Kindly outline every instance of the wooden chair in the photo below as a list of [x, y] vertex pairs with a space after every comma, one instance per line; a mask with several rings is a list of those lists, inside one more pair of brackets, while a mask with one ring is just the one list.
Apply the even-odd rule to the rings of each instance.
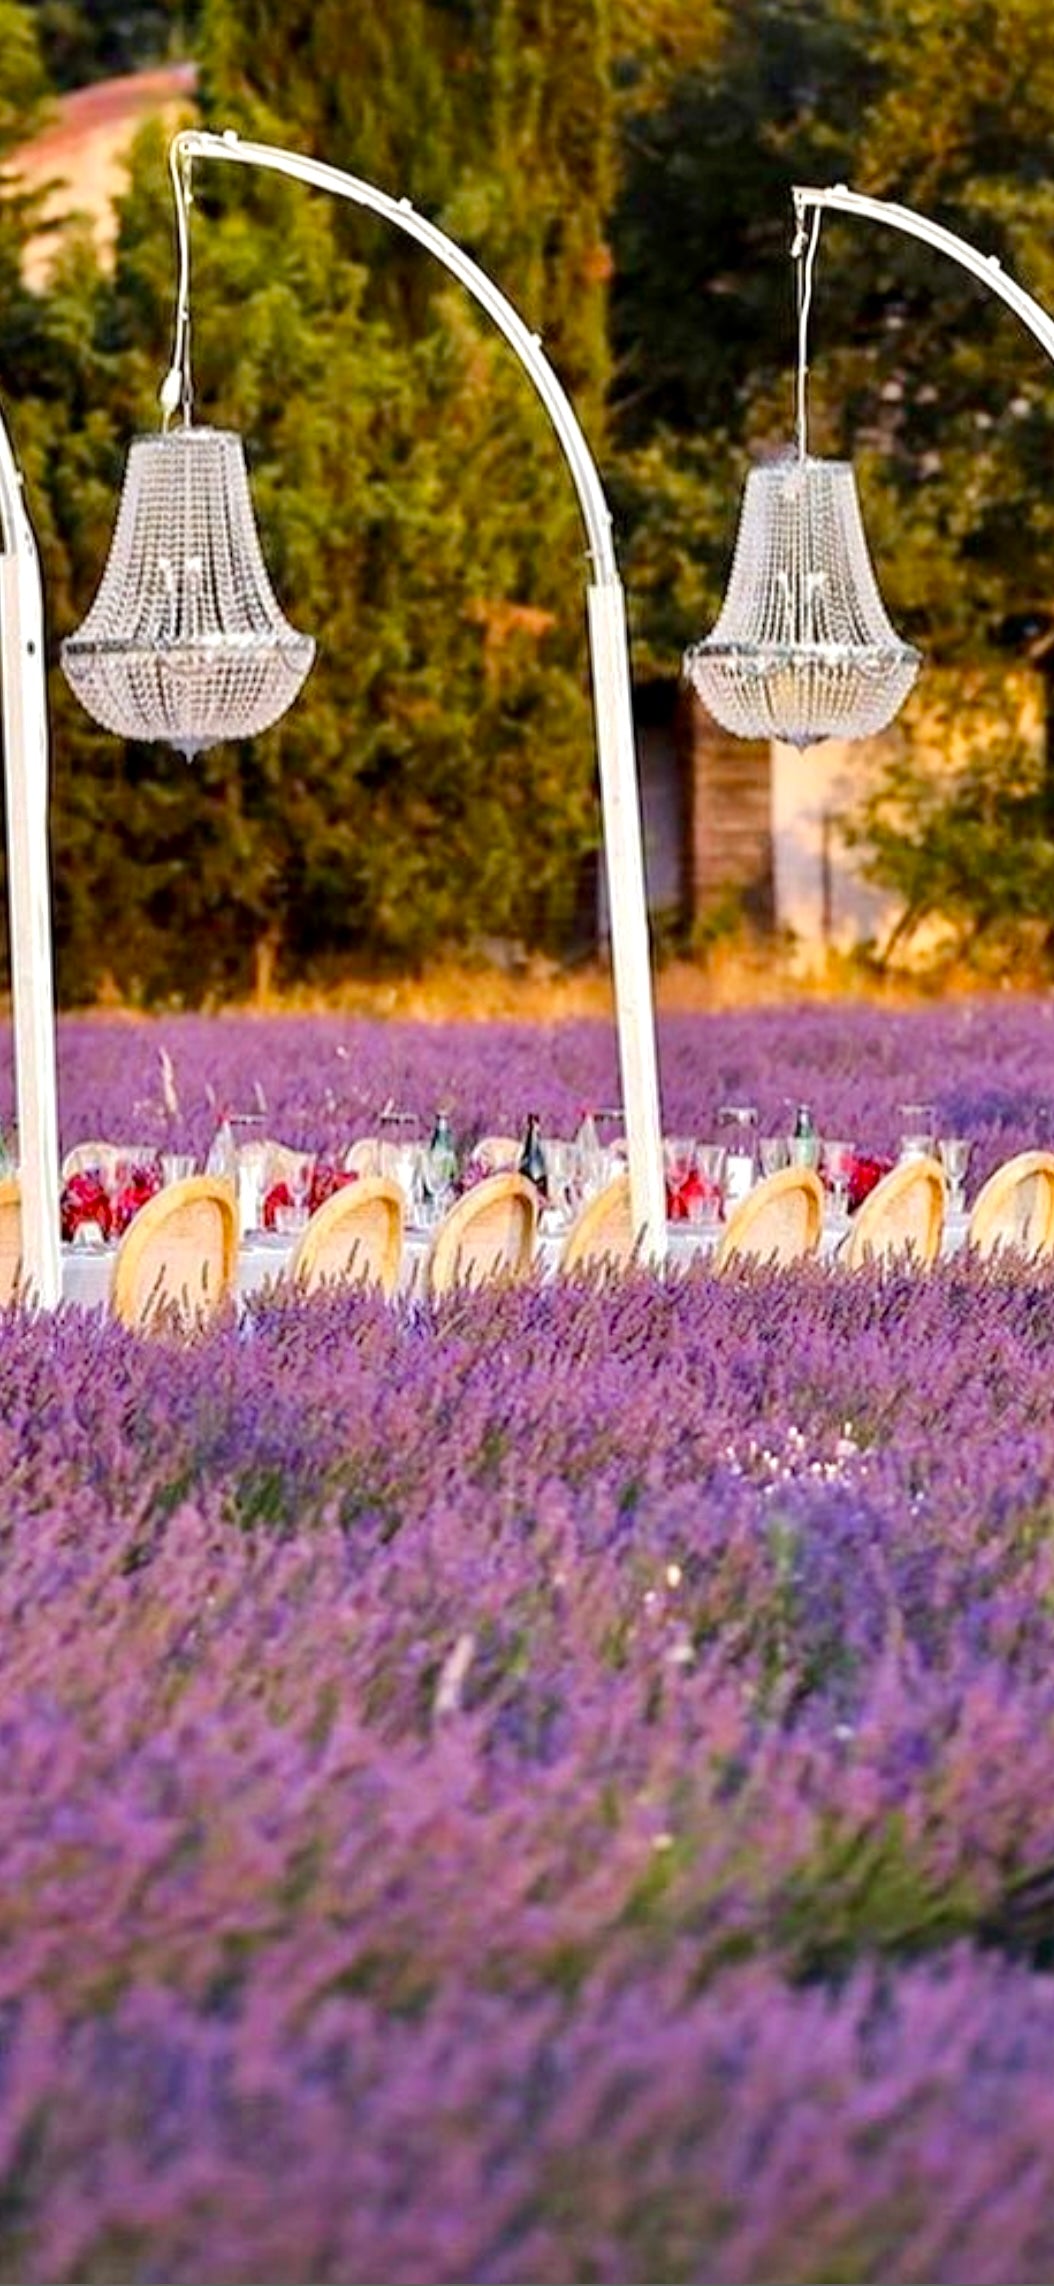
[[20, 1184], [16, 1176], [0, 1181], [0, 1306], [8, 1304], [16, 1298], [20, 1286], [22, 1249]]
[[336, 1192], [317, 1209], [298, 1238], [289, 1267], [289, 1276], [307, 1293], [328, 1283], [378, 1284], [389, 1299], [396, 1292], [400, 1277], [404, 1221], [404, 1197], [398, 1184], [379, 1177], [364, 1177]]
[[362, 1137], [350, 1145], [344, 1155], [343, 1164], [344, 1171], [354, 1172], [361, 1177], [376, 1178], [380, 1176], [380, 1148], [379, 1139], [375, 1137]]
[[142, 1331], [177, 1318], [184, 1327], [199, 1326], [217, 1313], [233, 1293], [237, 1265], [238, 1217], [233, 1188], [211, 1176], [195, 1176], [167, 1186], [139, 1209], [120, 1242], [114, 1266], [111, 1294], [112, 1311], [124, 1324]]
[[516, 1171], [522, 1150], [522, 1141], [514, 1137], [502, 1135], [483, 1136], [473, 1147], [471, 1157], [477, 1164], [486, 1168], [489, 1173]]
[[477, 1285], [495, 1278], [516, 1279], [528, 1274], [533, 1259], [538, 1213], [538, 1197], [534, 1185], [516, 1173], [501, 1173], [487, 1177], [473, 1187], [448, 1212], [436, 1232], [428, 1258], [426, 1275], [428, 1290], [434, 1298], [459, 1285]]
[[312, 1168], [314, 1153], [297, 1149], [267, 1137], [261, 1144], [249, 1147], [266, 1153], [264, 1163], [268, 1187], [283, 1182], [291, 1184]]
[[824, 1192], [820, 1178], [809, 1168], [794, 1166], [762, 1179], [736, 1206], [720, 1238], [713, 1257], [713, 1268], [718, 1274], [748, 1262], [772, 1262], [781, 1265], [804, 1259], [817, 1253], [823, 1228]]
[[945, 1207], [946, 1189], [942, 1168], [934, 1158], [923, 1156], [902, 1161], [880, 1180], [858, 1208], [839, 1252], [838, 1261], [852, 1271], [871, 1261], [886, 1265], [912, 1251], [921, 1267], [933, 1263], [940, 1250]]
[[1031, 1151], [1017, 1155], [996, 1169], [978, 1193], [969, 1220], [966, 1243], [985, 1259], [999, 1248], [1035, 1259], [1054, 1252], [1054, 1153]]
[[633, 1228], [628, 1174], [620, 1174], [606, 1184], [578, 1214], [564, 1244], [559, 1265], [561, 1275], [573, 1276], [584, 1271], [622, 1273], [631, 1266], [636, 1255], [637, 1235]]
[[73, 1147], [62, 1160], [60, 1173], [63, 1184], [76, 1174], [97, 1170], [107, 1183], [113, 1183], [118, 1165], [123, 1161], [133, 1165], [153, 1156], [153, 1151], [144, 1146], [122, 1145], [99, 1140], [86, 1142]]

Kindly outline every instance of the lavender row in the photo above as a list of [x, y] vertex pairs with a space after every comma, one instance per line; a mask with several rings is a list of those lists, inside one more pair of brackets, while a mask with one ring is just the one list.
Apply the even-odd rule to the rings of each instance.
[[[1054, 1275], [949, 1264], [929, 1278], [832, 1280], [822, 1272], [567, 1291], [539, 1286], [396, 1311], [360, 1298], [262, 1297], [245, 1324], [176, 1351], [77, 1313], [0, 1324], [0, 1715], [5, 1807], [0, 1873], [0, 2274], [43, 2280], [855, 2279], [1013, 2280], [1054, 2268], [1054, 2148], [1048, 2122], [1054, 1921]], [[480, 1116], [507, 1082], [506, 1035], [477, 1041]], [[318, 1044], [287, 1083], [309, 1120], [323, 1115]], [[1028, 1070], [1023, 1030], [999, 1084], [1023, 1104]]]
[[[521, 1127], [527, 1111], [537, 1109], [547, 1133], [572, 1133], [582, 1104], [611, 1105], [619, 1096], [614, 1028], [594, 1021], [550, 1026], [380, 1024], [329, 1017], [276, 1019], [175, 1017], [144, 1022], [67, 1018], [60, 1034], [61, 1123], [65, 1146], [95, 1136], [204, 1152], [221, 1110], [264, 1113], [282, 1140], [329, 1155], [358, 1135], [374, 1131], [381, 1108], [390, 1101], [429, 1122], [438, 1103], [449, 1107], [460, 1140]], [[663, 1108], [666, 1131], [706, 1135], [723, 1101], [756, 1102], [764, 1130], [779, 1133], [799, 1099], [810, 1102], [822, 1131], [878, 1152], [896, 1150], [902, 1102], [933, 1101], [941, 1134], [967, 1134], [976, 1146], [972, 1177], [980, 1178], [1009, 1151], [1054, 1143], [1054, 1000], [973, 1002], [900, 1015], [872, 1009], [809, 1008], [706, 1017], [667, 1017], [659, 1023]], [[11, 1115], [10, 1052], [0, 1068], [0, 1114]], [[162, 1080], [161, 1052], [170, 1060], [171, 1078]]]

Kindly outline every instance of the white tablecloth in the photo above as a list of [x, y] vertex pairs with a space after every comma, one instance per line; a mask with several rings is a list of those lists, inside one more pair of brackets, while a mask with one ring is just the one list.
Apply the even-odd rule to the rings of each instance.
[[[107, 1307], [116, 1249], [113, 1245], [63, 1245], [62, 1250], [63, 1299], [87, 1308]], [[237, 1293], [243, 1299], [286, 1273], [295, 1242], [294, 1236], [258, 1233], [243, 1242], [238, 1254]], [[669, 1226], [667, 1272], [679, 1272], [712, 1252], [721, 1231], [685, 1224]], [[400, 1290], [406, 1294], [423, 1293], [425, 1265], [432, 1234], [413, 1230], [405, 1235]], [[555, 1273], [566, 1233], [543, 1233], [538, 1242], [538, 1257], [544, 1276]], [[964, 1215], [946, 1218], [941, 1251], [946, 1256], [957, 1252], [964, 1242], [969, 1219]], [[822, 1235], [821, 1258], [832, 1258], [844, 1237], [846, 1226], [828, 1222]]]

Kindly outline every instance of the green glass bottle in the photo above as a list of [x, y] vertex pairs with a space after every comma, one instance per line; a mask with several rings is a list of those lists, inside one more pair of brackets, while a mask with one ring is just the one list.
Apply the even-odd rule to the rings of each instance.
[[430, 1188], [436, 1196], [452, 1189], [457, 1180], [459, 1168], [457, 1151], [449, 1121], [445, 1112], [439, 1110], [436, 1114], [429, 1150]]
[[533, 1182], [543, 1200], [548, 1197], [548, 1174], [541, 1140], [540, 1121], [538, 1115], [532, 1112], [528, 1117], [517, 1171]]
[[794, 1164], [814, 1169], [818, 1165], [819, 1153], [819, 1138], [809, 1105], [798, 1105], [792, 1136], [791, 1155]]

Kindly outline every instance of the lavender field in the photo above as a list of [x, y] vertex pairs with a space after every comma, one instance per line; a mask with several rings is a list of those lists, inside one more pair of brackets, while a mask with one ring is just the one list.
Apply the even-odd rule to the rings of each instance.
[[[246, 1323], [177, 1351], [76, 1312], [0, 1323], [3, 1564], [0, 1573], [0, 2277], [29, 2281], [482, 2282], [1045, 2281], [1054, 2266], [1054, 1273], [958, 1260], [925, 1277], [795, 1273], [471, 1296], [393, 1310], [364, 1297], [260, 1298]], [[612, 1034], [595, 1025], [543, 1031], [187, 1018], [153, 1024], [69, 1023], [61, 1040], [63, 1141], [100, 1134], [206, 1143], [218, 1104], [251, 1110], [262, 1091], [272, 1132], [328, 1151], [371, 1127], [388, 1096], [426, 1116], [444, 1100], [462, 1137], [539, 1112], [552, 1130], [616, 1091]], [[933, 1099], [942, 1129], [975, 1139], [971, 1188], [1001, 1156], [1054, 1135], [1054, 1002], [1005, 1001], [905, 1016], [836, 1009], [669, 1021], [661, 1038], [666, 1125], [704, 1135], [725, 1098], [756, 1100], [769, 1127], [801, 1096], [826, 1130], [882, 1151], [895, 1145], [902, 1100]], [[169, 1055], [179, 1108], [165, 1110], [158, 1050]]]

